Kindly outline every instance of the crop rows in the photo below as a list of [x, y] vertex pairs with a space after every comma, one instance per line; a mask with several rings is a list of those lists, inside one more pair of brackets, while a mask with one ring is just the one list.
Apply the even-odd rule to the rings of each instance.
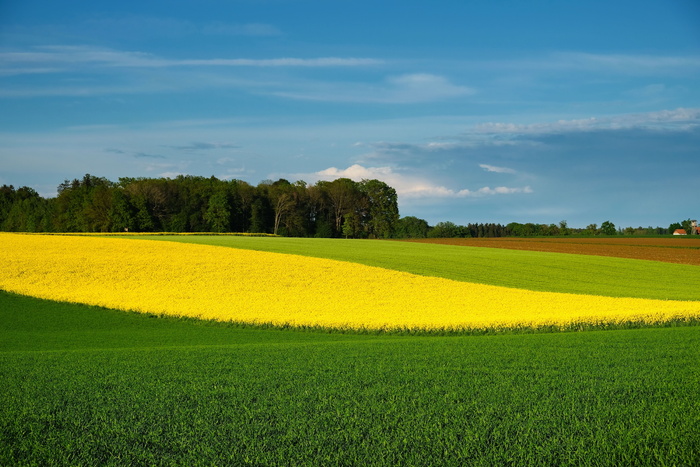
[[464, 246], [497, 248], [533, 251], [564, 253], [599, 256], [606, 256], [657, 261], [681, 264], [700, 265], [700, 239], [690, 238], [548, 238], [523, 238], [509, 237], [507, 238], [456, 238], [409, 240], [412, 242]]

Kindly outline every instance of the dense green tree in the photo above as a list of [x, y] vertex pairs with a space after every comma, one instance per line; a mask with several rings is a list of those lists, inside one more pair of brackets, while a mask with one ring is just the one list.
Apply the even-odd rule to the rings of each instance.
[[430, 228], [427, 221], [413, 216], [408, 216], [399, 219], [396, 224], [394, 231], [394, 236], [397, 238], [426, 238]]
[[231, 205], [227, 191], [223, 189], [220, 189], [210, 197], [207, 210], [204, 217], [210, 227], [210, 231], [222, 233], [230, 231], [231, 221]]
[[608, 221], [604, 221], [601, 225], [600, 230], [601, 233], [605, 235], [616, 235], [617, 231], [615, 226], [612, 222]]
[[361, 192], [366, 196], [369, 207], [366, 217], [366, 230], [370, 238], [390, 238], [394, 230], [399, 219], [398, 201], [395, 189], [389, 186], [384, 182], [377, 180], [363, 180], [358, 187]]
[[676, 222], [669, 225], [668, 231], [672, 234], [675, 230], [680, 229], [684, 228], [683, 227], [681, 223]]
[[571, 234], [571, 230], [569, 228], [566, 220], [563, 220], [559, 222], [559, 231], [561, 235], [569, 235]]
[[259, 196], [254, 201], [251, 208], [251, 215], [250, 232], [257, 233], [271, 233], [273, 226], [273, 212], [268, 198], [264, 196]]
[[459, 229], [457, 225], [449, 221], [440, 222], [433, 227], [428, 233], [428, 237], [433, 238], [453, 238], [459, 236]]
[[685, 230], [688, 235], [690, 235], [692, 231], [692, 220], [690, 219], [686, 219], [681, 222], [682, 227], [681, 228]]
[[330, 203], [331, 212], [334, 223], [334, 231], [339, 234], [341, 232], [343, 221], [343, 217], [352, 210], [354, 204], [358, 197], [359, 192], [357, 183], [347, 178], [340, 178], [330, 182], [324, 182], [321, 186], [325, 192]]
[[0, 189], [0, 227], [2, 226], [9, 213], [12, 208], [15, 201], [15, 190], [13, 186], [3, 185]]
[[136, 221], [136, 211], [134, 207], [130, 202], [122, 187], [116, 187], [112, 192], [112, 201], [109, 214], [111, 228], [110, 230], [114, 232], [132, 231], [136, 231], [137, 224]]

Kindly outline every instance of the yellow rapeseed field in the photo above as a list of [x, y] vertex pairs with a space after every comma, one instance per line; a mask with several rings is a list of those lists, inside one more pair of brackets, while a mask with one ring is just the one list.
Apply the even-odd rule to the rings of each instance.
[[581, 322], [593, 323], [638, 320], [658, 322], [676, 318], [700, 316], [700, 302], [618, 298], [521, 290], [428, 277], [345, 262], [301, 256], [191, 244], [97, 237], [23, 235], [0, 233], [0, 289], [42, 298], [103, 306], [117, 309], [220, 320], [281, 325], [379, 329], [396, 328], [434, 329], [463, 329], [553, 325], [564, 326]]

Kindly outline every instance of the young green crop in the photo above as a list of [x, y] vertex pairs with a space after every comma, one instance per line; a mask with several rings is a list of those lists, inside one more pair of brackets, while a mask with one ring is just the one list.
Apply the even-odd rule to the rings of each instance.
[[[696, 465], [700, 455], [699, 365], [699, 327], [667, 328], [550, 334], [467, 337], [430, 337], [351, 335], [249, 329], [55, 303], [0, 293], [0, 443], [0, 465], [584, 465]], [[52, 341], [38, 339], [56, 333]]]
[[385, 241], [332, 239], [187, 236], [145, 236], [140, 238], [146, 239], [184, 242], [294, 254], [340, 260], [408, 272], [421, 275], [441, 277], [455, 280], [533, 290], [624, 297], [682, 300], [697, 300], [700, 287], [700, 267], [696, 266], [629, 259], [556, 253]]

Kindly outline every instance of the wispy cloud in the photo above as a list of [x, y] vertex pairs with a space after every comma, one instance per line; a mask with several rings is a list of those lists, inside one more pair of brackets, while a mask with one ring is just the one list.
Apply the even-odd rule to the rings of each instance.
[[124, 51], [86, 46], [60, 45], [33, 47], [31, 50], [0, 52], [0, 74], [43, 73], [70, 70], [80, 66], [129, 67], [151, 68], [158, 67], [320, 67], [347, 67], [372, 66], [384, 63], [381, 59], [354, 57], [314, 57], [310, 58], [288, 57], [261, 59], [239, 58], [189, 59], [169, 59], [138, 51]]
[[434, 74], [422, 73], [410, 73], [387, 77], [382, 83], [352, 82], [338, 82], [334, 83], [318, 82], [298, 83], [295, 90], [272, 92], [277, 96], [301, 100], [307, 100], [333, 102], [372, 103], [405, 104], [439, 101], [473, 95], [477, 91], [470, 87], [454, 84], [446, 77]]
[[345, 169], [340, 169], [332, 167], [310, 174], [295, 174], [306, 180], [313, 182], [320, 180], [333, 180], [339, 178], [349, 178], [356, 181], [364, 179], [376, 179], [381, 180], [396, 189], [398, 195], [403, 199], [440, 198], [475, 198], [487, 196], [515, 194], [526, 194], [534, 192], [529, 186], [521, 187], [509, 187], [501, 186], [492, 188], [487, 186], [475, 189], [452, 189], [430, 180], [424, 176], [413, 175], [397, 172], [393, 167], [365, 167], [358, 164], [354, 164]]
[[583, 119], [561, 120], [550, 122], [541, 122], [529, 124], [503, 123], [496, 123], [492, 122], [476, 125], [470, 133], [491, 134], [537, 134], [609, 130], [633, 129], [637, 128], [650, 129], [683, 130], [700, 126], [700, 109], [690, 108], [681, 108], [673, 110], [665, 110], [653, 112], [621, 115], [606, 117], [594, 117]]
[[483, 169], [488, 172], [503, 173], [514, 174], [515, 170], [510, 168], [494, 166], [486, 164], [479, 164], [479, 166]]
[[218, 143], [198, 142], [194, 142], [188, 145], [178, 146], [168, 146], [176, 149], [186, 151], [208, 150], [219, 149], [233, 149], [240, 148], [240, 146], [228, 143]]
[[511, 71], [516, 70], [530, 72], [534, 71], [543, 73], [564, 72], [603, 73], [644, 75], [655, 74], [665, 75], [688, 72], [700, 69], [700, 55], [691, 55], [612, 54], [592, 53], [568, 51], [560, 51], [537, 56], [507, 58], [477, 62], [472, 63], [482, 69], [497, 71]]
[[656, 55], [626, 54], [599, 54], [575, 52], [560, 52], [552, 55], [550, 66], [555, 66], [583, 70], [599, 71], [604, 70], [625, 73], [639, 73], [656, 72], [671, 73], [676, 72], [680, 69], [700, 69], [700, 56], [692, 55], [678, 56]]

